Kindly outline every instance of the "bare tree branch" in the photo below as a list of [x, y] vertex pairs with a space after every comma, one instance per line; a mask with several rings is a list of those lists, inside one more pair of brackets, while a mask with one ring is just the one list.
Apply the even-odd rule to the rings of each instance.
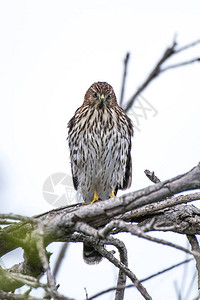
[[38, 231], [35, 232], [36, 236], [36, 244], [40, 260], [41, 260], [43, 267], [45, 273], [46, 271], [47, 275], [47, 282], [49, 289], [49, 293], [52, 297], [56, 295], [57, 294], [57, 290], [56, 286], [55, 279], [52, 275], [51, 272], [48, 259], [47, 257], [46, 250], [44, 246], [43, 236], [44, 234], [43, 229], [41, 226]]
[[104, 228], [100, 229], [99, 230], [99, 235], [103, 237], [104, 238], [115, 228], [119, 228], [120, 230], [120, 232], [129, 232], [139, 237], [141, 237], [148, 240], [175, 248], [183, 251], [190, 254], [200, 257], [200, 253], [197, 251], [193, 250], [191, 251], [184, 247], [178, 245], [171, 242], [167, 242], [167, 241], [150, 236], [144, 233], [145, 230], [150, 231], [153, 225], [154, 221], [152, 218], [152, 224], [151, 224], [147, 226], [147, 224], [144, 228], [140, 228], [136, 225], [132, 225], [134, 224], [127, 223], [121, 220], [118, 220], [112, 221], [105, 226]]
[[[81, 222], [97, 226], [106, 224], [108, 222], [114, 217], [118, 216], [119, 214], [127, 212], [151, 203], [160, 202], [168, 197], [180, 192], [188, 190], [200, 188], [200, 164], [187, 173], [165, 181], [135, 192], [111, 199], [86, 206], [82, 206], [77, 209], [70, 206], [70, 212], [68, 212], [68, 208], [65, 208], [54, 210], [46, 214], [41, 215], [37, 217], [42, 221], [45, 227], [45, 239], [52, 240], [55, 236], [60, 237], [72, 233], [77, 222]], [[100, 224], [97, 220], [101, 220]]]
[[[119, 269], [117, 285], [115, 297], [115, 300], [119, 300], [124, 299], [124, 293], [125, 289], [126, 281], [126, 275], [123, 271], [122, 269]], [[126, 266], [128, 266], [128, 261], [127, 250], [125, 244], [121, 241], [117, 239], [115, 239], [115, 245], [117, 248], [119, 252], [120, 260], [120, 262]], [[124, 288], [120, 288], [123, 286]]]
[[32, 223], [30, 222], [34, 223], [37, 223], [38, 221], [37, 219], [31, 218], [31, 219], [28, 217], [15, 214], [11, 213], [9, 214], [0, 214], [2, 220], [5, 219], [13, 220], [17, 221], [21, 221], [27, 223], [25, 222]]
[[150, 295], [149, 295], [147, 291], [140, 282], [135, 275], [129, 268], [119, 261], [109, 252], [104, 248], [101, 246], [95, 246], [95, 248], [101, 255], [105, 257], [117, 267], [121, 269], [130, 279], [134, 284], [138, 290], [145, 299], [150, 300], [152, 299]]
[[[157, 212], [164, 209], [170, 210], [170, 208], [179, 204], [192, 202], [192, 201], [196, 200], [200, 200], [200, 192], [190, 194], [177, 196], [178, 197], [169, 198], [164, 201], [148, 204], [144, 206], [137, 209], [137, 208], [120, 216], [123, 220], [127, 221], [134, 220], [138, 220], [138, 218], [145, 216], [151, 215], [152, 216], [154, 212]], [[194, 212], [195, 210], [198, 216], [200, 213], [199, 209], [194, 207]]]
[[162, 73], [168, 70], [184, 66], [195, 63], [195, 62], [199, 62], [200, 61], [200, 57], [198, 57], [191, 60], [182, 62], [176, 64], [170, 65], [164, 68], [161, 68], [163, 69], [159, 72]]
[[[180, 266], [189, 262], [193, 261], [193, 258], [192, 258], [183, 261], [172, 266], [163, 270], [151, 275], [139, 281], [142, 283], [149, 280], [162, 274], [171, 270]], [[113, 287], [106, 289], [88, 298], [87, 300], [92, 300], [109, 292], [116, 290], [116, 287]], [[132, 284], [130, 284], [125, 287], [126, 288], [132, 288], [136, 286]], [[119, 286], [118, 289], [124, 289], [124, 288], [123, 284], [120, 288]]]
[[[184, 298], [182, 299], [184, 300], [188, 300], [190, 296], [193, 289], [194, 284], [196, 280], [197, 274], [197, 270], [195, 270], [192, 277], [191, 276], [190, 284], [188, 284], [187, 290]], [[199, 300], [199, 296], [198, 299]]]
[[[0, 285], [1, 289], [7, 292], [7, 291], [11, 291], [21, 286], [21, 285], [25, 285], [25, 284], [31, 287], [37, 288], [40, 287], [44, 288], [46, 287], [45, 284], [39, 282], [35, 277], [13, 272], [9, 272], [9, 270], [5, 270], [0, 267]], [[15, 286], [15, 288], [14, 289], [11, 287]]]
[[[186, 190], [197, 189], [200, 187], [200, 164], [187, 173], [154, 185], [141, 190], [118, 197], [104, 201], [85, 207], [80, 204], [53, 210], [47, 213], [33, 217], [43, 223], [45, 235], [44, 237], [45, 245], [53, 241], [58, 240], [63, 241], [62, 237], [72, 234], [75, 229], [76, 222], [81, 222], [97, 226], [101, 226], [106, 224], [114, 217], [122, 217], [122, 213], [130, 212], [131, 217], [136, 217], [149, 214], [149, 210], [145, 213], [146, 208], [153, 204], [158, 205], [157, 210], [161, 209], [163, 207], [173, 206], [179, 203], [186, 203], [199, 198], [199, 192], [189, 196], [188, 195], [180, 196], [170, 199], [165, 200], [167, 197]], [[15, 224], [17, 225], [12, 225], [0, 231], [0, 243], [1, 241], [0, 256], [22, 245], [23, 241], [22, 237], [24, 232], [24, 237], [26, 237], [26, 232], [33, 229], [32, 225], [24, 224]], [[19, 233], [20, 239], [17, 238], [17, 232]], [[137, 211], [140, 207], [143, 211]], [[145, 210], [142, 209], [144, 205]], [[32, 217], [30, 221], [32, 223]]]
[[124, 92], [126, 83], [127, 69], [130, 56], [130, 54], [128, 51], [124, 60], [124, 68], [123, 77], [121, 91], [120, 100], [119, 104], [120, 102], [120, 106], [122, 106], [123, 101], [124, 97]]
[[[128, 224], [121, 220], [112, 221], [105, 226], [105, 227], [98, 230], [94, 229], [87, 225], [82, 223], [77, 223], [76, 229], [83, 232], [89, 235], [92, 231], [92, 235], [96, 238], [98, 237], [98, 234], [104, 238], [115, 228], [120, 228], [121, 233], [122, 232], [130, 232], [140, 237], [159, 243], [170, 246], [175, 248], [186, 252], [192, 254], [196, 256], [200, 256], [200, 254], [196, 251], [195, 250], [191, 251], [183, 247], [170, 242], [169, 242], [156, 238], [146, 235], [141, 229], [137, 227], [137, 225]], [[94, 247], [102, 254], [99, 250], [99, 247], [103, 250], [102, 246], [96, 246]], [[106, 256], [105, 256], [105, 257], [109, 258]]]
[[84, 288], [86, 295], [86, 300], [88, 300], [88, 295], [87, 290], [88, 289]]
[[163, 64], [167, 61], [173, 56], [190, 48], [195, 46], [200, 43], [200, 40], [198, 40], [189, 44], [184, 46], [177, 49], [177, 44], [175, 40], [174, 40], [171, 46], [166, 49], [162, 56], [141, 86], [140, 86], [129, 100], [125, 106], [124, 109], [126, 113], [133, 105], [136, 99], [141, 92], [157, 77], [163, 72], [176, 67], [180, 67], [186, 65], [196, 62], [200, 61], [200, 58], [196, 58], [191, 60], [187, 62], [178, 63], [178, 64], [167, 67], [166, 67], [162, 69]]
[[197, 40], [186, 45], [181, 47], [178, 49], [176, 49], [176, 53], [179, 53], [188, 49], [195, 46], [200, 43], [200, 39]]
[[57, 259], [55, 265], [53, 272], [53, 275], [55, 279], [56, 277], [56, 276], [63, 260], [67, 249], [69, 244], [70, 243], [64, 242], [60, 249], [60, 251]]
[[[53, 210], [44, 214], [39, 215], [29, 219], [23, 217], [23, 221], [8, 226], [0, 230], [0, 254], [2, 255], [18, 247], [23, 247], [25, 254], [25, 261], [13, 267], [10, 273], [12, 279], [12, 272], [40, 277], [46, 271], [48, 271], [48, 285], [43, 288], [49, 293], [56, 295], [56, 287], [52, 280], [51, 274], [48, 269], [48, 260], [46, 256], [45, 247], [50, 243], [54, 241], [75, 242], [79, 241], [91, 243], [95, 247], [102, 246], [107, 244], [114, 245], [119, 248], [113, 237], [102, 238], [102, 230], [108, 231], [108, 227], [104, 230], [104, 226], [114, 219], [119, 221], [121, 219], [123, 226], [118, 226], [119, 231], [128, 231], [132, 233], [154, 241], [156, 240], [149, 237], [144, 231], [151, 230], [172, 230], [176, 232], [187, 233], [191, 234], [200, 232], [200, 228], [198, 218], [200, 215], [199, 210], [193, 206], [177, 206], [177, 203], [185, 203], [199, 198], [199, 193], [175, 197], [171, 199], [166, 198], [181, 192], [200, 188], [200, 164], [190, 171], [186, 173], [153, 185], [141, 190], [91, 205], [84, 206], [80, 204], [74, 205]], [[14, 289], [24, 284], [24, 281], [14, 281], [9, 288]], [[128, 223], [124, 226], [126, 222], [122, 221], [123, 217], [128, 218], [129, 213], [129, 222], [138, 222], [137, 228], [132, 224]], [[1, 220], [4, 217], [9, 219], [11, 215], [0, 215]], [[161, 240], [156, 241], [168, 245], [171, 243]], [[126, 264], [117, 260], [118, 267]], [[126, 270], [125, 274], [128, 275], [129, 270], [121, 268], [122, 271]], [[188, 252], [198, 255], [198, 253], [188, 250]], [[122, 276], [118, 277], [118, 287]], [[77, 231], [85, 233], [78, 235]], [[38, 231], [41, 235], [38, 241]], [[181, 251], [185, 249], [178, 246]], [[100, 225], [103, 229], [97, 229]], [[107, 251], [101, 247], [101, 251]], [[42, 249], [43, 254], [39, 253]], [[108, 253], [104, 254], [107, 258]], [[152, 210], [149, 209], [152, 204]], [[162, 211], [161, 207], [165, 207]], [[152, 224], [152, 217], [154, 221]], [[125, 251], [120, 258], [124, 255]], [[2, 288], [1, 281], [0, 286]]]
[[[128, 263], [127, 252], [126, 248], [123, 242], [119, 240], [115, 239], [108, 239], [107, 241], [111, 243], [111, 244], [116, 246], [119, 252], [120, 258], [120, 262], [124, 265], [128, 267]], [[79, 222], [78, 222], [75, 227], [75, 228], [77, 231], [85, 233], [90, 236], [91, 235], [95, 238], [99, 238], [100, 236], [99, 232], [97, 229], [93, 228], [87, 224]], [[119, 269], [118, 279], [117, 286], [124, 286], [125, 289], [126, 279], [126, 273], [121, 269]], [[119, 288], [116, 289], [115, 300], [119, 300], [123, 299], [124, 295], [124, 289], [117, 289]], [[94, 248], [96, 248], [95, 246], [94, 244]]]
[[40, 300], [42, 299], [38, 298], [25, 294], [27, 293], [23, 294], [7, 293], [1, 290], [0, 291], [0, 295], [1, 299], [12, 300], [16, 300], [14, 299], [19, 300], [25, 299], [28, 300]]
[[[191, 246], [191, 249], [196, 251], [194, 252], [196, 252], [200, 253], [200, 250], [198, 241], [195, 235], [187, 235], [188, 240]], [[195, 255], [194, 256], [194, 257], [196, 261], [196, 266], [198, 273], [198, 289], [200, 289], [200, 257]]]
[[158, 183], [162, 181], [161, 180], [157, 178], [153, 170], [153, 172], [148, 171], [150, 170], [145, 170], [144, 172], [147, 177], [154, 183]]

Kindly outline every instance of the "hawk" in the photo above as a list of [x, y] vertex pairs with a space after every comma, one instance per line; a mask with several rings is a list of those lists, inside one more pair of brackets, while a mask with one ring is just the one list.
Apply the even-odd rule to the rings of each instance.
[[[133, 127], [131, 119], [127, 116], [123, 109], [118, 105], [115, 93], [111, 85], [105, 82], [98, 82], [92, 84], [85, 94], [84, 101], [81, 107], [77, 109], [74, 115], [68, 124], [68, 140], [70, 152], [71, 168], [73, 180], [74, 188], [79, 191], [85, 203], [93, 203], [99, 200], [105, 200], [114, 196], [117, 194], [118, 189], [126, 189], [130, 187], [132, 178], [131, 147], [131, 138], [133, 135]], [[101, 261], [101, 255], [90, 245], [84, 244], [84, 252], [83, 257], [87, 263], [95, 263]]]

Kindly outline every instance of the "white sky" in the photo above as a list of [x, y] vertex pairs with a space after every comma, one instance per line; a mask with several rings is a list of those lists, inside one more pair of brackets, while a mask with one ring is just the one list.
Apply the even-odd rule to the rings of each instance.
[[[54, 208], [44, 200], [42, 193], [43, 182], [51, 175], [60, 172], [70, 174], [69, 154], [66, 139], [67, 133], [66, 126], [73, 113], [82, 103], [85, 92], [94, 81], [106, 81], [112, 85], [119, 97], [122, 77], [123, 59], [128, 50], [131, 54], [125, 99], [128, 99], [147, 75], [167, 46], [171, 45], [174, 34], [178, 34], [178, 41], [181, 46], [200, 38], [200, 1], [139, 1], [123, 0], [79, 1], [4, 1], [0, 1], [0, 98], [1, 102], [0, 119], [1, 136], [0, 143], [0, 202], [1, 212], [11, 212], [29, 216]], [[200, 137], [199, 64], [193, 65], [167, 72], [149, 86], [142, 95], [159, 112], [154, 118], [150, 112], [146, 120], [141, 120], [140, 131], [135, 130], [133, 145], [133, 183], [130, 190], [136, 190], [151, 184], [142, 172], [147, 168], [155, 171], [158, 177], [163, 180], [188, 171], [199, 162]], [[116, 277], [115, 269], [106, 260], [97, 266], [88, 266], [82, 262], [82, 245], [72, 245], [57, 279], [61, 286], [60, 291], [71, 297], [84, 298], [84, 286], [90, 295], [104, 288], [114, 285]], [[127, 239], [127, 235], [122, 237], [128, 242], [130, 255], [129, 260], [130, 266], [138, 277], [142, 278], [184, 259], [185, 255], [176, 250], [146, 242], [134, 237]], [[182, 269], [148, 282], [145, 286], [154, 299], [175, 299], [174, 280], [180, 282]], [[170, 62], [176, 62], [199, 56], [200, 50], [199, 46], [182, 54]], [[185, 239], [176, 234], [157, 234], [169, 240], [186, 245]], [[126, 300], [133, 299], [133, 294], [138, 299], [142, 299], [132, 288], [126, 293]], [[51, 245], [50, 249], [56, 253], [57, 245]], [[113, 295], [109, 294], [101, 299], [112, 299]], [[6, 264], [12, 264], [12, 256]], [[52, 261], [57, 256], [53, 254]]]

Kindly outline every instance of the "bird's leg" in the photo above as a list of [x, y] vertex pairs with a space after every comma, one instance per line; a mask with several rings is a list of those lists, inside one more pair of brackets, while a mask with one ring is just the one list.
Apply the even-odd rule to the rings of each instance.
[[113, 189], [111, 189], [110, 196], [110, 198], [115, 197], [115, 195]]
[[93, 200], [91, 201], [91, 205], [92, 204], [97, 201], [99, 200], [98, 194], [97, 193], [96, 188], [95, 188]]
[[81, 203], [84, 205], [87, 204], [92, 204], [97, 201], [99, 201], [99, 199], [96, 188], [95, 188], [93, 200], [90, 202]]

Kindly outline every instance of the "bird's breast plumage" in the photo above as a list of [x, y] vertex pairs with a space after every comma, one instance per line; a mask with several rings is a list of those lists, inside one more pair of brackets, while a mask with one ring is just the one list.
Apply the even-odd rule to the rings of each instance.
[[94, 107], [86, 106], [78, 109], [71, 121], [69, 133], [69, 143], [73, 177], [76, 178], [77, 188], [81, 193], [85, 202], [89, 202], [93, 199], [94, 189], [96, 189], [100, 198], [103, 200], [109, 198], [110, 189], [123, 188], [124, 178], [126, 172], [127, 160], [130, 155], [131, 132], [128, 118], [122, 110], [118, 107], [115, 109], [108, 107], [104, 107], [100, 109]]

